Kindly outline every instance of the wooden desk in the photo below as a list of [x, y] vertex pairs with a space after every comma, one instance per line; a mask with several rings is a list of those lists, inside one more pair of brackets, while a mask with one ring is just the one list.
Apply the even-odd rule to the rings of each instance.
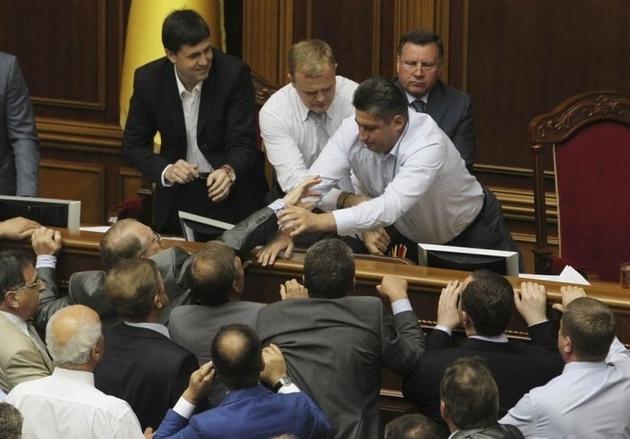
[[[391, 274], [403, 277], [408, 281], [410, 301], [422, 325], [427, 328], [436, 324], [438, 298], [442, 288], [452, 279], [463, 279], [468, 276], [469, 272], [421, 267], [390, 262], [363, 260], [359, 256], [356, 260], [356, 294], [369, 295], [377, 295], [375, 287], [384, 275]], [[254, 264], [247, 269], [243, 300], [248, 300], [269, 303], [279, 299], [279, 285], [290, 278], [302, 279], [303, 254], [297, 253], [291, 260], [279, 260], [273, 267], [264, 267]], [[91, 232], [82, 232], [72, 233], [62, 229], [64, 247], [59, 257], [57, 273], [60, 287], [66, 286], [70, 275], [76, 271], [102, 269], [99, 253], [100, 234]], [[617, 319], [619, 338], [626, 343], [630, 343], [630, 290], [621, 290], [617, 284], [598, 282], [585, 288], [588, 295], [601, 300], [612, 308]], [[405, 411], [410, 406], [403, 401], [400, 391], [401, 378], [393, 373], [384, 369], [381, 402], [384, 418], [390, 418]], [[527, 337], [526, 325], [516, 313], [509, 327], [508, 335], [512, 337]], [[560, 284], [552, 282], [539, 282], [546, 286], [550, 303], [560, 302]], [[191, 252], [201, 248], [203, 244], [168, 240], [163, 239], [164, 247], [179, 245]], [[0, 248], [13, 247], [31, 247], [25, 242], [0, 241]], [[517, 290], [521, 282], [518, 278], [508, 277], [511, 283]]]

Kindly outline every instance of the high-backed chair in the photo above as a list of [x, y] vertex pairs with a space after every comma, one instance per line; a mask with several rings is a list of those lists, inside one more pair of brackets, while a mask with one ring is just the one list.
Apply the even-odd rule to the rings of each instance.
[[[569, 264], [602, 280], [619, 281], [620, 262], [630, 261], [630, 96], [614, 91], [594, 91], [577, 95], [566, 100], [548, 113], [536, 117], [529, 123], [529, 135], [534, 162], [534, 192], [536, 227], [536, 273], [549, 273], [552, 267], [559, 268], [563, 265]], [[547, 207], [545, 184], [545, 150], [547, 146], [551, 147], [555, 182], [559, 251], [560, 258], [553, 258], [547, 238]]]

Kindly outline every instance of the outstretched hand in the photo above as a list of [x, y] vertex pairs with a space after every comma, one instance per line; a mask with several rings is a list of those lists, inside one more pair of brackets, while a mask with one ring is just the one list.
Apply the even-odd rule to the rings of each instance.
[[515, 306], [529, 327], [547, 320], [546, 311], [546, 303], [547, 295], [545, 286], [534, 282], [522, 282], [521, 284], [520, 293], [515, 290], [514, 295]]
[[320, 194], [312, 190], [312, 187], [320, 183], [322, 179], [318, 176], [312, 177], [305, 180], [290, 190], [283, 198], [285, 205], [296, 205], [307, 208], [312, 208], [313, 204], [311, 203], [302, 203], [301, 199], [308, 197], [316, 199], [320, 198]]
[[447, 283], [447, 286], [442, 289], [438, 303], [437, 320], [437, 324], [450, 329], [451, 331], [460, 324], [460, 316], [458, 306], [458, 302], [460, 299], [465, 283], [459, 280], [454, 280]]
[[0, 222], [0, 238], [16, 240], [21, 240], [30, 237], [35, 230], [41, 226], [39, 223], [22, 217], [16, 217]]
[[551, 307], [559, 312], [564, 312], [569, 303], [578, 298], [587, 296], [585, 290], [581, 287], [570, 285], [565, 285], [560, 288], [562, 299], [562, 304], [555, 304]]
[[287, 259], [291, 257], [294, 246], [293, 240], [288, 233], [282, 231], [278, 231], [277, 235], [261, 249], [257, 252], [257, 262], [263, 266], [273, 265], [281, 252], [284, 252], [282, 256]]

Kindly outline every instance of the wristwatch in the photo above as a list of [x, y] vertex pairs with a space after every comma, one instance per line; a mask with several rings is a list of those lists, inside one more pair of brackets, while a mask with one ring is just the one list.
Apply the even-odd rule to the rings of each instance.
[[231, 183], [234, 183], [236, 179], [236, 175], [234, 170], [231, 166], [226, 164], [222, 166], [219, 168], [225, 170], [229, 179]]
[[286, 375], [281, 377], [279, 381], [274, 385], [273, 390], [273, 391], [277, 393], [282, 387], [293, 384], [293, 382], [289, 376]]

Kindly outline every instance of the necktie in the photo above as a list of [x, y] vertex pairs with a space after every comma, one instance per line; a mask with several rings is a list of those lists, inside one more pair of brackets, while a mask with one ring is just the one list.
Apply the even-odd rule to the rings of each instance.
[[[316, 126], [317, 132], [317, 151], [318, 155], [322, 151], [329, 139], [329, 135], [326, 129], [325, 123], [326, 121], [326, 113], [317, 113], [309, 110], [308, 118], [312, 120]], [[337, 182], [339, 189], [346, 192], [353, 193], [353, 188], [350, 177], [348, 176], [343, 178]]]
[[420, 99], [416, 99], [416, 100], [410, 103], [410, 104], [415, 111], [419, 113], [424, 113], [426, 104], [425, 103], [425, 102]]
[[30, 336], [30, 337], [35, 343], [38, 348], [42, 353], [43, 355], [49, 359], [51, 358], [49, 354], [45, 344], [44, 343], [41, 339], [35, 328], [32, 324], [28, 323], [27, 326], [28, 332]]

